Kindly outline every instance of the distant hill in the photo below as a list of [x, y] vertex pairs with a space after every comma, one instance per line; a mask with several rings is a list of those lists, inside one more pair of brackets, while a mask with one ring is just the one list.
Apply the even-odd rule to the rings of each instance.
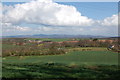
[[70, 35], [56, 34], [51, 35], [41, 34], [37, 34], [35, 35], [23, 35], [9, 36], [2, 36], [2, 38], [105, 38], [105, 36], [99, 36], [85, 35]]

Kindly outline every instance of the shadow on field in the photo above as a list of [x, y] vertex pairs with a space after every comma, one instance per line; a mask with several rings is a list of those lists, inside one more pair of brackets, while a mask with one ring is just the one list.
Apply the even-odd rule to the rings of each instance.
[[43, 64], [45, 63], [39, 64], [41, 63], [21, 64], [15, 64], [11, 63], [13, 64], [4, 63], [3, 66], [3, 77], [2, 75], [3, 80], [8, 79], [12, 79], [16, 80], [15, 79], [19, 80], [17, 79], [32, 80], [30, 79], [35, 80], [59, 80], [57, 79], [64, 80], [68, 80], [75, 79], [80, 80], [78, 79], [83, 80], [104, 80], [102, 79], [117, 80], [115, 79], [119, 80], [120, 79], [120, 75], [119, 74], [120, 70], [117, 68], [119, 67], [114, 65], [110, 66], [104, 66], [106, 65], [98, 66], [82, 66], [72, 65], [68, 65], [53, 63], [49, 63]]

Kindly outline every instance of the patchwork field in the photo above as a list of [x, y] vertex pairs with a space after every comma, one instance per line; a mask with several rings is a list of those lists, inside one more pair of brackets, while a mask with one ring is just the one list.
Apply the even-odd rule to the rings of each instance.
[[[4, 39], [2, 45], [2, 71], [2, 78], [5, 79], [16, 79], [18, 80], [20, 78], [24, 80], [30, 80], [28, 79], [39, 80], [46, 80], [50, 79], [54, 80], [59, 79], [64, 80], [68, 79], [69, 80], [75, 78], [82, 80], [90, 80], [88, 79], [94, 80], [98, 80], [109, 79], [115, 80], [120, 78], [118, 73], [120, 72], [118, 64], [118, 55], [120, 55], [118, 47], [117, 42], [110, 43], [109, 41], [103, 42], [98, 41], [100, 40], [95, 39], [91, 40], [79, 39], [63, 39], [37, 38], [13, 38], [9, 39]], [[115, 44], [114, 48], [108, 48], [111, 47], [112, 44]], [[65, 42], [62, 41], [67, 41]]]

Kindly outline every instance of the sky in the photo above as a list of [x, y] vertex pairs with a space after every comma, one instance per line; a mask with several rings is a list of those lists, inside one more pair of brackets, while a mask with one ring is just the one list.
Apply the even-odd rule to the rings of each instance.
[[[52, 1], [59, 2], [119, 2], [119, 0], [54, 0]], [[1, 2], [28, 2], [32, 0], [30, 0], [1, 0]]]
[[116, 2], [59, 2], [57, 1], [55, 2], [51, 0], [35, 0], [37, 1], [27, 2], [15, 2], [17, 3], [11, 2], [4, 2], [2, 6], [1, 4], [2, 10], [2, 34], [3, 36], [20, 35], [25, 35], [44, 34], [61, 34], [80, 35], [92, 35], [111, 36], [117, 36], [118, 34], [118, 3]]

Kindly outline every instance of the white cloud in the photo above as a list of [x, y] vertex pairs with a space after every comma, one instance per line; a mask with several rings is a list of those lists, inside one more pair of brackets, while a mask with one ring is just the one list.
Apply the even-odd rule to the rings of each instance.
[[102, 22], [101, 20], [101, 25], [104, 26], [118, 26], [118, 15], [113, 15], [112, 17], [109, 17], [105, 18]]
[[17, 26], [14, 28], [20, 31], [27, 31], [32, 30], [28, 27], [23, 27]]
[[74, 6], [63, 5], [56, 3], [51, 0], [38, 0], [36, 1], [32, 1], [28, 3], [21, 4], [17, 4], [13, 7], [14, 6], [6, 6], [6, 4], [3, 8], [3, 12], [5, 12], [4, 16], [3, 17], [3, 22], [8, 23], [16, 24], [25, 23], [40, 24], [55, 26], [81, 26], [79, 27], [84, 26], [91, 26], [95, 25], [106, 26], [117, 26], [118, 24], [118, 15], [113, 15], [112, 17], [108, 17], [103, 20], [99, 21], [101, 20], [95, 20], [89, 19], [89, 18], [85, 16], [81, 16], [81, 13], [78, 11], [77, 10]]
[[9, 11], [13, 9], [15, 7], [11, 5], [2, 5], [2, 12], [5, 13], [7, 11]]
[[26, 31], [30, 31], [31, 29], [28, 27], [23, 27], [15, 25], [13, 25], [10, 23], [2, 23], [2, 31], [5, 32], [20, 31], [22, 31], [22, 32]]
[[94, 21], [85, 16], [81, 16], [81, 13], [78, 11], [77, 10], [74, 6], [63, 5], [56, 3], [51, 0], [36, 0], [38, 1], [34, 1], [27, 3], [14, 5], [16, 6], [13, 8], [12, 8], [6, 12], [3, 20], [5, 22], [13, 23], [15, 24], [24, 22], [29, 23], [40, 24], [56, 26], [90, 26]]
[[[33, 1], [28, 3], [18, 4], [17, 4], [14, 6], [3, 6], [3, 10], [4, 14], [3, 21], [2, 26], [3, 24], [3, 32], [9, 32], [8, 34], [13, 31], [17, 33], [17, 32], [21, 33], [30, 34], [72, 34], [93, 35], [116, 35], [117, 33], [117, 27], [112, 27], [118, 25], [118, 15], [114, 15], [110, 17], [108, 17], [103, 20], [94, 20], [87, 18], [89, 17], [83, 16], [82, 16], [80, 12], [73, 6], [63, 5], [56, 3], [52, 2], [52, 0], [36, 0], [38, 1]], [[36, 24], [33, 27], [31, 27], [27, 26], [27, 24], [32, 24]], [[21, 26], [19, 25], [23, 23], [25, 23], [26, 24], [25, 26]], [[65, 26], [69, 26], [70, 27], [65, 27]], [[41, 26], [38, 27], [38, 24], [39, 25]], [[49, 25], [51, 26], [48, 26]], [[83, 26], [85, 27], [82, 27]]]
[[38, 31], [45, 31], [43, 32], [53, 31], [56, 29], [53, 27], [42, 26], [40, 27], [39, 27], [33, 30]]
[[2, 21], [2, 4], [0, 2], [0, 24]]

